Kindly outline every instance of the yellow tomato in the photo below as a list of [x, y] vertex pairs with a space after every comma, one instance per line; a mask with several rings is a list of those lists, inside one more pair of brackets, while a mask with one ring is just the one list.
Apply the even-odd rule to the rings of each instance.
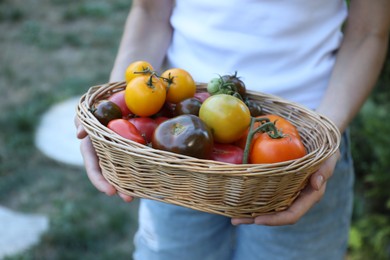
[[163, 106], [165, 102], [166, 96], [166, 90], [164, 84], [160, 80], [160, 79], [153, 75], [147, 76], [144, 75], [133, 79], [127, 84], [125, 91], [125, 101], [130, 111], [139, 116], [144, 117], [150, 116], [160, 111]]
[[133, 79], [140, 76], [151, 75], [154, 70], [150, 63], [146, 61], [136, 61], [132, 63], [127, 67], [125, 74], [126, 83], [128, 83]]
[[161, 74], [161, 78], [165, 81], [167, 88], [167, 98], [166, 96], [167, 102], [176, 104], [188, 98], [193, 97], [196, 91], [196, 86], [195, 82], [189, 72], [183, 69], [179, 68], [172, 68], [165, 71]]
[[233, 143], [242, 137], [245, 133], [250, 124], [251, 119], [250, 112], [248, 108], [243, 101], [233, 96], [225, 94], [218, 94], [207, 98], [201, 106], [199, 113], [199, 116], [211, 129], [213, 133], [215, 141], [221, 143]]

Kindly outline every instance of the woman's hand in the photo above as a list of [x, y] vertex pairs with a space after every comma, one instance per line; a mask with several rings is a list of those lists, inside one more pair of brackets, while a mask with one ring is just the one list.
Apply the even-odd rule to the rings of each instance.
[[231, 221], [233, 225], [246, 224], [254, 224], [272, 226], [290, 225], [298, 222], [301, 217], [309, 211], [309, 209], [321, 199], [325, 192], [327, 180], [332, 176], [335, 166], [340, 156], [339, 151], [322, 164], [318, 171], [311, 176], [309, 183], [290, 207], [284, 211], [278, 212], [272, 214], [260, 216], [253, 218], [233, 218]]
[[[87, 175], [92, 184], [100, 191], [106, 193], [109, 197], [117, 193], [117, 191], [103, 176], [100, 169], [97, 155], [90, 139], [87, 133], [76, 117], [75, 119], [75, 123], [77, 130], [77, 138], [81, 139], [80, 149], [82, 154]], [[118, 195], [126, 202], [130, 202], [134, 199], [132, 197], [118, 192]]]

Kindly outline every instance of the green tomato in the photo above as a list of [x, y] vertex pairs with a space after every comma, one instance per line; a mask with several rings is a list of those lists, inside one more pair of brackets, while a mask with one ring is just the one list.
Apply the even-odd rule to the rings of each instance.
[[220, 78], [212, 78], [207, 85], [207, 92], [211, 94], [212, 95], [217, 94], [220, 90], [221, 85], [222, 87], [222, 82]]

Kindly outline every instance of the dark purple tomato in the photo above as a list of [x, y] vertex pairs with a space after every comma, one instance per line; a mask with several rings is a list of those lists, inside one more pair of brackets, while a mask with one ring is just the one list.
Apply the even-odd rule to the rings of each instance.
[[256, 117], [262, 115], [263, 115], [263, 113], [262, 108], [260, 104], [252, 100], [248, 99], [247, 98], [244, 102], [247, 106], [249, 109], [250, 113], [252, 117]]
[[199, 115], [199, 111], [202, 104], [202, 102], [198, 99], [194, 97], [195, 98], [189, 98], [182, 101], [176, 104], [175, 108], [174, 113], [176, 116], [187, 114], [190, 114], [198, 116]]
[[118, 105], [111, 101], [107, 100], [100, 100], [91, 110], [91, 111], [96, 118], [97, 118], [100, 123], [106, 126], [111, 120], [115, 119], [122, 118], [122, 111], [120, 107]]
[[152, 147], [156, 149], [163, 150], [175, 153], [189, 156], [201, 159], [209, 159], [213, 151], [213, 136], [210, 129], [206, 125], [199, 117], [192, 115], [182, 115], [167, 120], [163, 122], [155, 129], [152, 140]]

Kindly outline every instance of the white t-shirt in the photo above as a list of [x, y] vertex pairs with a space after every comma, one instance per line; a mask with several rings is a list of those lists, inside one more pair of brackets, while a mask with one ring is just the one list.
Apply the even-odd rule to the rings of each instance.
[[335, 58], [335, 54], [340, 44], [342, 38], [341, 27], [347, 15], [347, 8], [344, 0], [177, 0], [172, 14], [171, 21], [174, 31], [171, 45], [167, 54], [167, 67], [180, 67], [189, 71], [197, 82], [207, 82], [218, 75], [231, 74], [237, 71], [246, 85], [248, 89], [255, 90], [276, 95], [301, 104], [313, 109], [318, 106], [328, 82]]

